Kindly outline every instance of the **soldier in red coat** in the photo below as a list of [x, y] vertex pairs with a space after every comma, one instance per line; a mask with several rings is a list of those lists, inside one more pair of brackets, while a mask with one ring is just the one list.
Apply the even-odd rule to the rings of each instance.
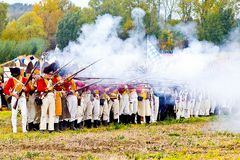
[[[48, 120], [48, 128], [49, 132], [55, 131], [54, 130], [55, 112], [55, 97], [53, 84], [52, 79], [52, 74], [54, 71], [54, 70], [51, 65], [48, 66], [43, 69], [44, 76], [38, 79], [37, 82], [37, 91], [39, 92], [42, 100], [41, 113], [40, 126], [40, 130], [41, 132], [47, 130], [47, 118]], [[41, 96], [41, 95], [45, 95], [43, 96]]]
[[[12, 122], [13, 132], [16, 133], [17, 133], [17, 114], [19, 109], [21, 110], [22, 120], [22, 130], [24, 133], [27, 132], [27, 113], [26, 96], [26, 92], [30, 91], [30, 89], [29, 85], [25, 86], [24, 84], [26, 83], [27, 79], [21, 76], [20, 68], [16, 68], [10, 68], [10, 71], [12, 76], [7, 82], [4, 89], [4, 94], [10, 96], [11, 96], [12, 115]], [[19, 93], [22, 89], [24, 91], [22, 95], [19, 98]], [[16, 105], [16, 108], [15, 110], [14, 107], [12, 107]], [[18, 103], [16, 104], [17, 100], [18, 98]]]

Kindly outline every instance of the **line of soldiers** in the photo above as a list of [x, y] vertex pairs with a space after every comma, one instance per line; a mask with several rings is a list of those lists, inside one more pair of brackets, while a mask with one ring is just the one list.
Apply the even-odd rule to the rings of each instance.
[[[107, 125], [112, 122], [117, 123], [122, 123], [126, 124], [131, 123], [141, 123], [144, 121], [148, 123], [156, 121], [158, 110], [158, 98], [155, 98], [151, 89], [140, 86], [137, 88], [132, 85], [118, 85], [106, 86], [93, 83], [93, 85], [84, 84], [83, 82], [74, 80], [72, 76], [67, 74], [60, 76], [58, 74], [54, 74], [57, 70], [55, 62], [43, 68], [42, 75], [39, 70], [28, 69], [25, 71], [26, 75], [21, 74], [20, 68], [10, 68], [12, 77], [7, 82], [4, 87], [4, 93], [11, 104], [12, 108], [12, 124], [13, 132], [17, 133], [17, 116], [18, 110], [21, 110], [22, 122], [22, 131], [25, 132], [35, 130], [39, 130], [43, 132], [47, 130], [51, 132], [54, 131], [66, 130], [69, 127], [72, 131], [84, 127], [90, 128], [93, 126], [99, 128], [100, 124]], [[32, 80], [28, 81], [30, 76]], [[21, 95], [19, 93], [23, 91]]]
[[[51, 63], [43, 68], [42, 74], [39, 69], [27, 68], [24, 77], [19, 68], [10, 68], [12, 77], [7, 82], [4, 87], [4, 93], [11, 104], [12, 108], [12, 124], [13, 132], [17, 133], [17, 116], [18, 110], [21, 110], [22, 120], [22, 132], [37, 130], [43, 132], [47, 130], [50, 132], [55, 131], [59, 132], [68, 129], [74, 130], [84, 128], [99, 127], [101, 124], [106, 126], [110, 123], [138, 124], [155, 122], [159, 120], [163, 120], [167, 117], [174, 117], [178, 119], [182, 117], [187, 118], [193, 116], [204, 115], [208, 116], [212, 108], [209, 98], [205, 95], [204, 99], [201, 94], [191, 95], [190, 92], [174, 90], [166, 91], [162, 94], [154, 93], [152, 88], [147, 84], [106, 84], [108, 85], [93, 83], [87, 84], [75, 79], [73, 75], [65, 74], [61, 76], [55, 72], [59, 69], [55, 63]], [[23, 94], [19, 95], [22, 90]]]

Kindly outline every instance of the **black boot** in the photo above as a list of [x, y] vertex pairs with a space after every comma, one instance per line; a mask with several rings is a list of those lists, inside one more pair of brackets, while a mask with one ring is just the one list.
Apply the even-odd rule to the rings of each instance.
[[101, 124], [100, 120], [97, 120], [97, 125], [99, 128]]
[[91, 128], [92, 126], [92, 124], [91, 119], [89, 120], [85, 120], [84, 123], [85, 121], [85, 125], [87, 128]]
[[83, 125], [84, 126], [83, 122], [84, 121], [80, 122], [80, 129], [83, 129]]
[[60, 132], [59, 125], [59, 123], [54, 123], [54, 128], [55, 132]]
[[88, 120], [88, 128], [92, 128], [92, 120], [90, 120], [92, 119]]
[[120, 122], [121, 123], [125, 122], [124, 121], [124, 115], [121, 115], [119, 116]]
[[107, 126], [108, 124], [109, 123], [105, 120], [102, 122], [103, 126]]
[[75, 126], [74, 125], [75, 122], [73, 121], [71, 122], [70, 123], [70, 129], [72, 130], [76, 130]]
[[78, 124], [76, 119], [74, 122], [74, 126], [77, 130], [77, 126]]
[[59, 124], [59, 130], [62, 131], [63, 131], [63, 121], [60, 121]]
[[94, 120], [93, 128], [94, 126], [94, 128], [98, 128], [98, 120]]
[[41, 124], [37, 123], [35, 124], [33, 124], [33, 129], [34, 131], [38, 131], [40, 129], [39, 126]]
[[131, 122], [132, 124], [136, 124], [135, 119], [136, 115], [134, 114], [132, 114], [131, 117]]
[[64, 132], [67, 128], [67, 125], [68, 121], [63, 120], [62, 123], [62, 128]]
[[126, 115], [126, 124], [130, 124], [131, 120], [131, 116], [130, 115]]
[[118, 119], [114, 119], [114, 123], [115, 125], [118, 124]]
[[33, 131], [33, 129], [34, 125], [32, 121], [31, 123], [28, 123], [28, 131]]
[[137, 124], [141, 124], [141, 116], [139, 115], [137, 115]]
[[145, 120], [148, 125], [150, 122], [150, 116], [145, 116]]

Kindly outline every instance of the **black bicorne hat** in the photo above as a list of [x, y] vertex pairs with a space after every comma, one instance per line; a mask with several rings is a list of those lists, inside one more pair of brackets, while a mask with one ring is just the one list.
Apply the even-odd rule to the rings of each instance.
[[29, 62], [28, 64], [25, 72], [28, 74], [30, 74], [32, 70], [34, 67], [32, 62]]
[[57, 71], [58, 67], [59, 68], [57, 64], [55, 63], [56, 62], [52, 63], [44, 68], [43, 71], [43, 73], [50, 74], [55, 73], [53, 72]]
[[11, 75], [14, 77], [16, 77], [20, 75], [20, 68], [16, 67], [12, 68], [10, 68]]

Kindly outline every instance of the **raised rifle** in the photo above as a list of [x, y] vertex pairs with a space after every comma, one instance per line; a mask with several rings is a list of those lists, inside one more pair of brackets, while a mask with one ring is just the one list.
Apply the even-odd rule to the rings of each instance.
[[53, 73], [53, 76], [58, 74], [61, 70], [72, 62], [72, 60], [70, 61], [58, 69]]
[[74, 79], [79, 80], [85, 81], [86, 80], [100, 80], [98, 79], [107, 80], [113, 80], [117, 78], [107, 78], [93, 77], [74, 77]]
[[[37, 68], [39, 63], [39, 61], [37, 61], [34, 68], [33, 69], [29, 77], [25, 83], [23, 87], [26, 87], [28, 83], [29, 83], [32, 78], [33, 74]], [[22, 88], [18, 95], [18, 99], [17, 97], [15, 104], [13, 105], [13, 109], [16, 109], [18, 104], [19, 99], [24, 91], [23, 88]]]
[[[76, 72], [69, 76], [65, 78], [61, 81], [58, 82], [51, 86], [53, 88], [58, 85], [63, 85], [66, 80], [69, 81], [70, 81], [79, 73], [85, 70], [96, 63], [100, 61], [102, 59], [98, 60], [92, 63]], [[48, 94], [44, 92], [43, 92], [41, 94], [40, 92], [40, 97], [38, 98], [43, 99], [44, 99], [44, 97]]]
[[94, 82], [80, 88], [75, 91], [78, 92], [86, 88], [98, 83], [102, 81], [103, 80], [99, 80], [99, 81]]

